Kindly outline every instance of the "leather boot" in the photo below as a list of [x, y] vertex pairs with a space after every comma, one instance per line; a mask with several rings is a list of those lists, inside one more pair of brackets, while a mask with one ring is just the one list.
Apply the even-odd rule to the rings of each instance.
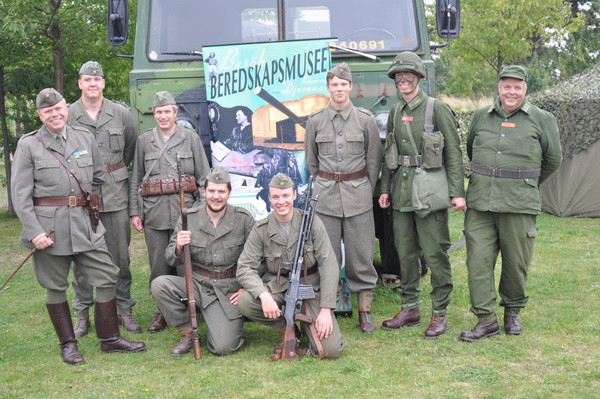
[[434, 339], [443, 334], [446, 330], [446, 320], [445, 316], [440, 316], [434, 315], [431, 319], [430, 325], [426, 330], [424, 336], [425, 339]]
[[88, 334], [88, 330], [90, 326], [89, 313], [89, 309], [82, 310], [84, 311], [76, 313], [76, 320], [75, 327], [74, 331], [75, 337], [82, 337]]
[[85, 361], [78, 349], [77, 342], [75, 338], [70, 312], [69, 306], [67, 302], [48, 304], [46, 304], [49, 315], [58, 337], [63, 361], [68, 364], [73, 365], [83, 364]]
[[375, 331], [375, 326], [372, 321], [370, 312], [371, 308], [372, 298], [373, 295], [371, 291], [360, 291], [358, 294], [358, 302], [359, 320], [361, 331], [364, 333], [369, 333]]
[[120, 310], [118, 318], [119, 325], [124, 327], [126, 331], [134, 333], [142, 333], [142, 328], [135, 321], [132, 315], [132, 310]]
[[148, 328], [149, 333], [156, 333], [161, 331], [165, 329], [167, 325], [166, 321], [162, 313], [158, 312], [157, 312], [154, 317], [153, 321], [151, 323]]
[[145, 344], [142, 342], [128, 341], [120, 336], [119, 329], [116, 307], [116, 298], [106, 302], [96, 302], [94, 315], [96, 331], [97, 335], [101, 342], [100, 347], [101, 351], [106, 352], [137, 352], [145, 349]]
[[511, 335], [519, 335], [522, 333], [522, 329], [519, 318], [518, 314], [512, 314], [504, 313], [504, 325], [505, 333]]
[[460, 340], [468, 342], [471, 342], [482, 339], [499, 334], [499, 328], [497, 320], [495, 318], [491, 321], [487, 322], [483, 322], [479, 321], [474, 328], [470, 331], [466, 331], [461, 333], [459, 337]]
[[408, 326], [415, 326], [420, 324], [420, 313], [419, 308], [414, 308], [410, 309], [403, 309], [391, 319], [386, 320], [382, 323], [381, 328], [385, 330], [389, 330], [398, 329]]
[[181, 334], [181, 339], [178, 345], [170, 350], [170, 354], [173, 356], [178, 356], [189, 353], [193, 346], [193, 335], [192, 331], [188, 331], [190, 332], [185, 332]]

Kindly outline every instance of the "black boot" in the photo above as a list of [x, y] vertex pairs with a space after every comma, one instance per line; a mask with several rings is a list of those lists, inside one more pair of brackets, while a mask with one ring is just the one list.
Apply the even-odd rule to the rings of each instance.
[[46, 304], [49, 315], [59, 339], [59, 345], [61, 349], [61, 354], [64, 362], [71, 365], [76, 365], [84, 363], [85, 361], [78, 349], [77, 342], [75, 338], [70, 312], [69, 306], [67, 302], [48, 304]]
[[96, 331], [97, 335], [101, 342], [100, 347], [101, 351], [106, 352], [137, 352], [145, 349], [145, 344], [142, 342], [129, 341], [121, 337], [119, 331], [119, 327], [116, 306], [116, 298], [106, 302], [96, 302], [94, 315]]

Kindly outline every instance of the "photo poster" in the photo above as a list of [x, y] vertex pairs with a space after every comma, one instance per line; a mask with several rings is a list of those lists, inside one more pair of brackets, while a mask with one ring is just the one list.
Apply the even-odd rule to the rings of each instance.
[[329, 94], [326, 88], [326, 75], [331, 66], [331, 55], [329, 44], [333, 39], [321, 39], [211, 46], [203, 46], [209, 119], [212, 132], [211, 146], [213, 166], [223, 166], [231, 175], [233, 191], [229, 203], [246, 208], [258, 220], [267, 216], [271, 212], [268, 196], [268, 186], [271, 179], [279, 171], [291, 176], [298, 191], [297, 207], [307, 185], [309, 175], [306, 165], [304, 150], [305, 123], [312, 112], [325, 107], [329, 101]]

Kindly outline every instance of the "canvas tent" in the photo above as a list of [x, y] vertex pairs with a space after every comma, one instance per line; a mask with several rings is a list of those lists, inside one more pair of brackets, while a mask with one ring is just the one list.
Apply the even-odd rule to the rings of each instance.
[[580, 74], [548, 90], [532, 95], [529, 99], [535, 104], [557, 116], [560, 131], [563, 154], [563, 162], [559, 169], [541, 185], [542, 199], [542, 209], [554, 215], [566, 217], [600, 217], [600, 62]]

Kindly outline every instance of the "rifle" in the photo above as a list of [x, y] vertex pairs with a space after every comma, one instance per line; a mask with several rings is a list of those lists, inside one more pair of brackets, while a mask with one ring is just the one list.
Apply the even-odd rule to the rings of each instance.
[[[34, 247], [26, 257], [19, 265], [5, 282], [0, 288], [0, 290], [4, 289], [5, 287], [21, 268], [30, 258], [37, 250], [38, 249]], [[50, 237], [55, 231], [55, 229], [51, 229], [46, 233], [44, 234], [48, 237]]]
[[[192, 267], [189, 244], [183, 247], [184, 266], [184, 270], [188, 309], [192, 328], [194, 357], [197, 360], [201, 359], [200, 342], [198, 331], [198, 327], [196, 315], [196, 304], [193, 278], [192, 273]], [[188, 230], [187, 215], [187, 209], [185, 203], [183, 178], [184, 176], [181, 165], [181, 159], [179, 154], [177, 154], [177, 166], [179, 189], [179, 194], [181, 213], [181, 230]]]
[[312, 316], [301, 313], [302, 304], [304, 299], [312, 299], [316, 297], [312, 285], [302, 284], [300, 282], [301, 273], [303, 269], [303, 257], [305, 245], [309, 238], [314, 217], [314, 208], [312, 203], [317, 201], [317, 198], [311, 198], [312, 193], [313, 179], [311, 175], [305, 194], [303, 214], [300, 229], [294, 260], [289, 275], [289, 283], [285, 298], [285, 303], [282, 308], [283, 316], [285, 320], [285, 325], [282, 348], [281, 360], [300, 360], [296, 350], [296, 343], [297, 345], [295, 322], [297, 320], [308, 324], [312, 324], [313, 320]]

